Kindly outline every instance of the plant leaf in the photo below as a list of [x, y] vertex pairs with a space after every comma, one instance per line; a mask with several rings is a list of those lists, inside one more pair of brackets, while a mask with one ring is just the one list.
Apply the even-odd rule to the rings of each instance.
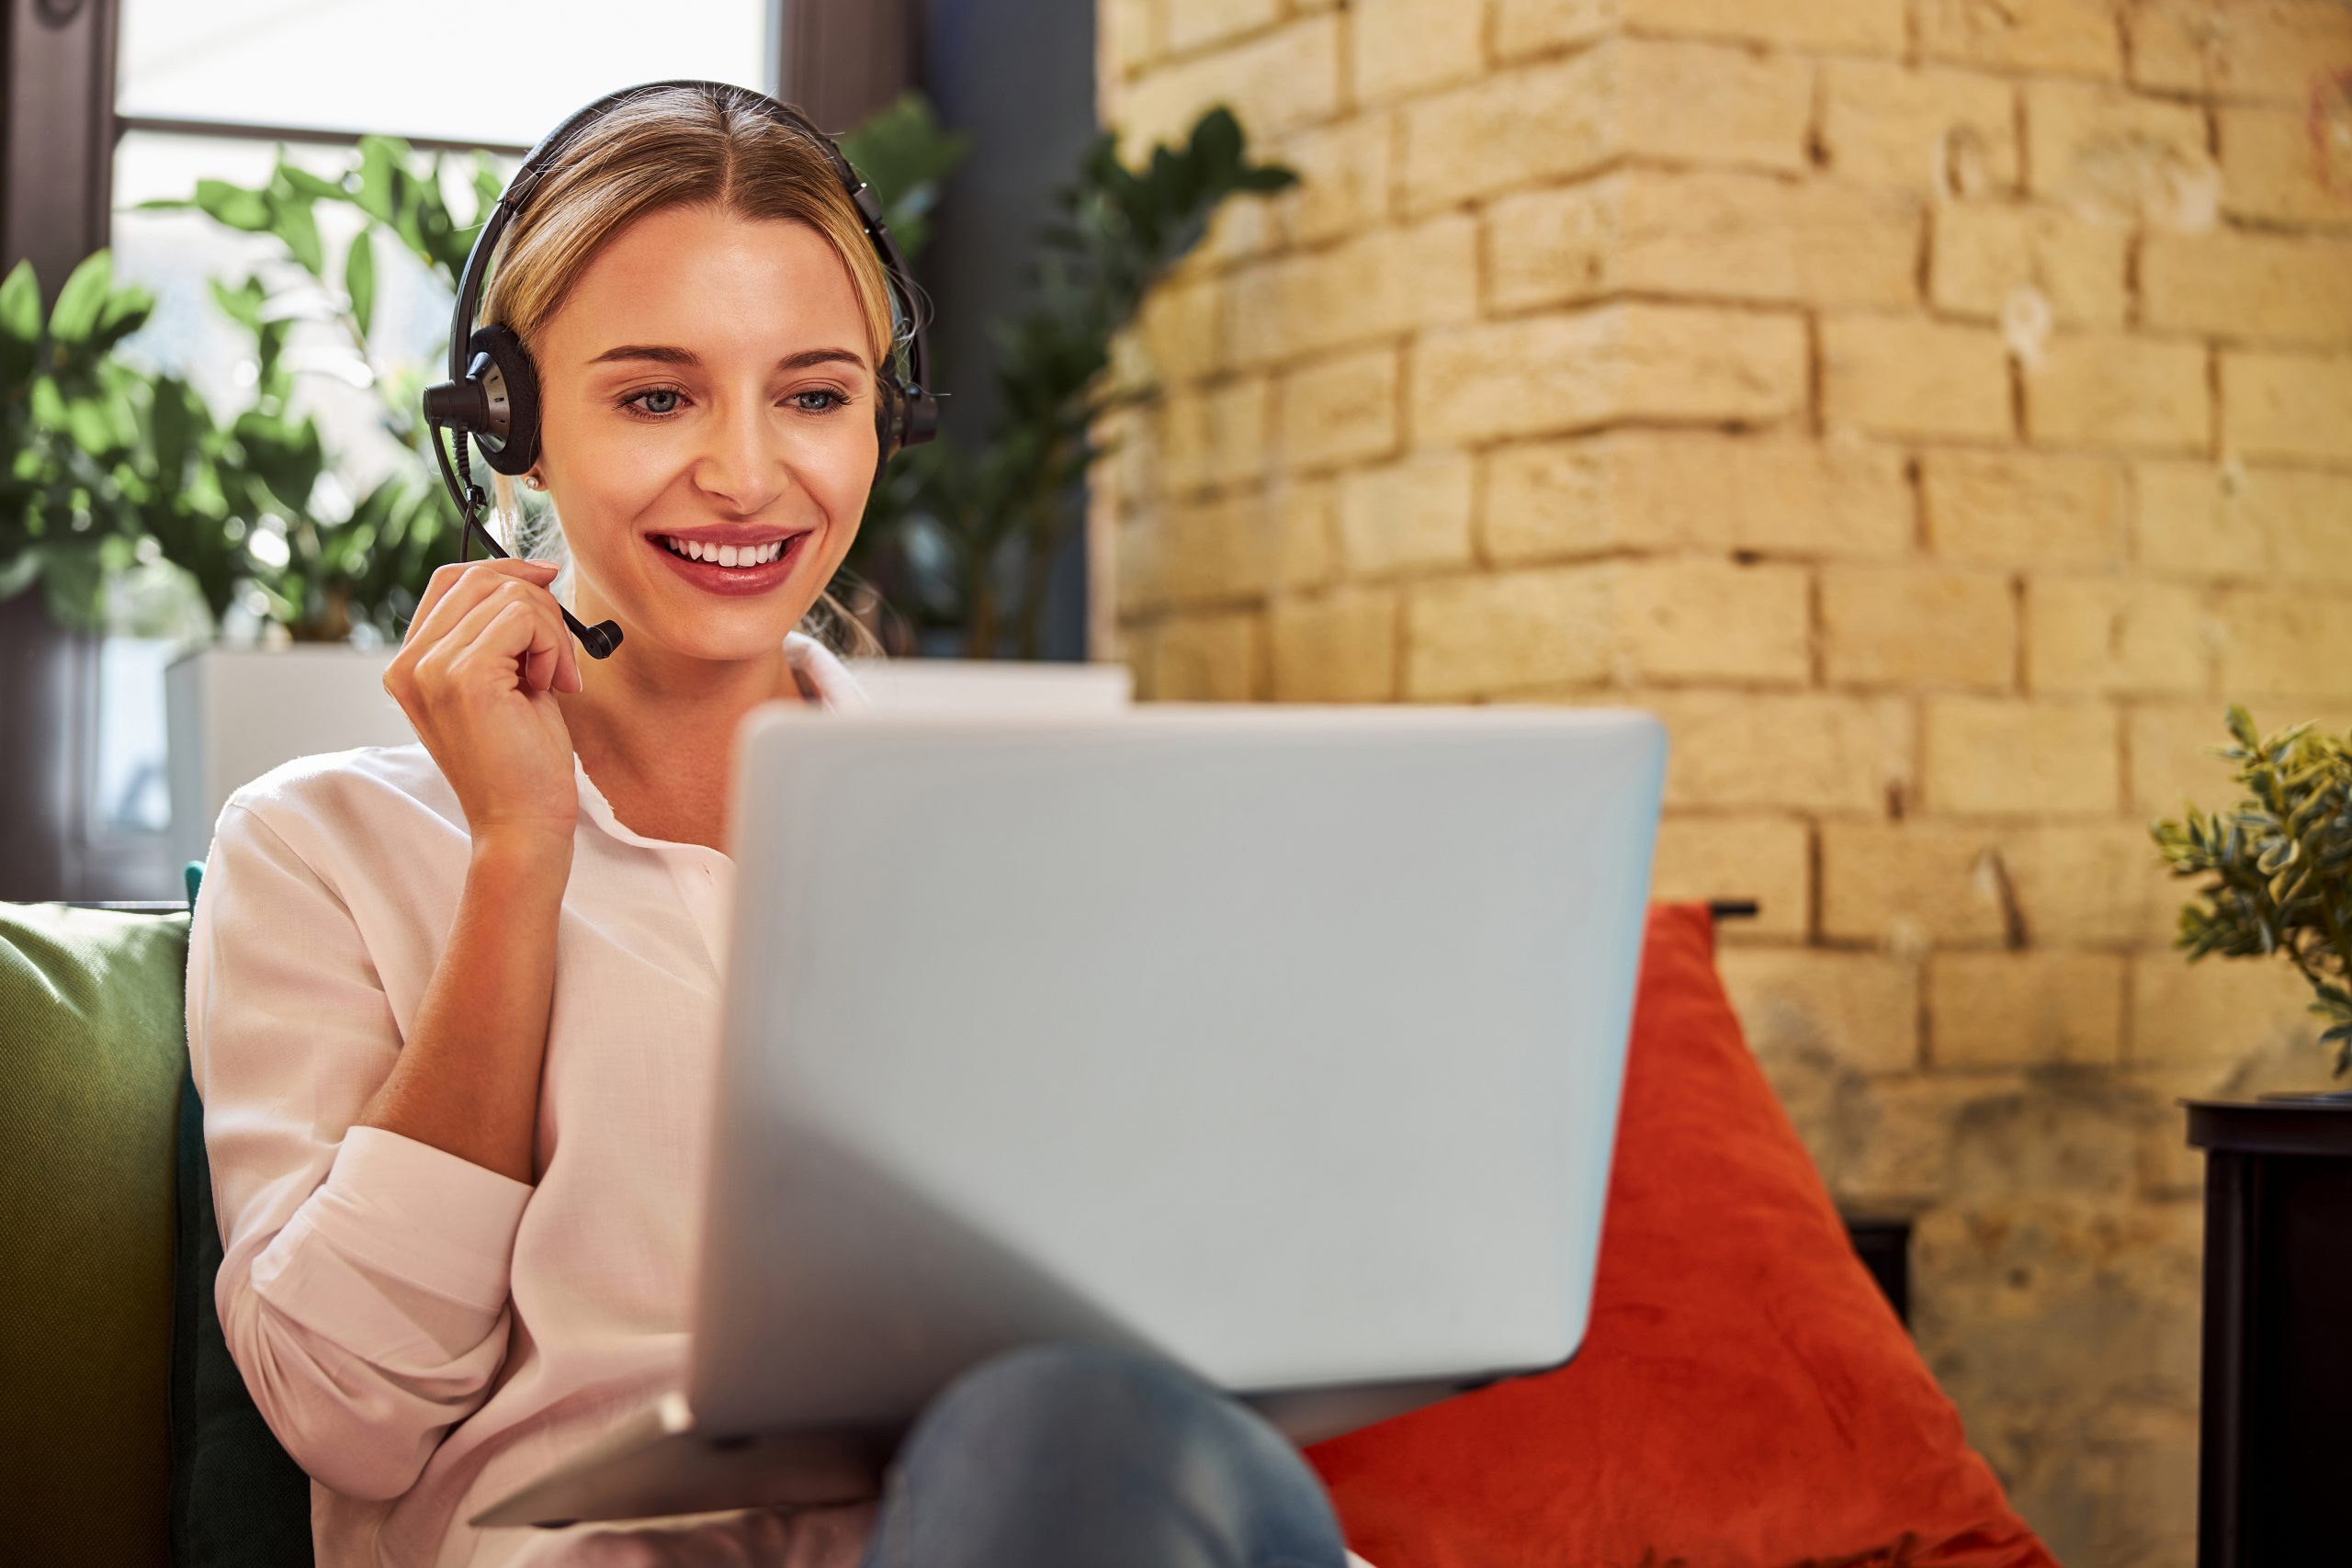
[[85, 257], [74, 270], [60, 291], [50, 318], [50, 335], [61, 343], [79, 344], [89, 338], [112, 291], [112, 261], [109, 250], [102, 249]]
[[350, 308], [363, 341], [372, 330], [372, 314], [375, 280], [372, 228], [364, 227], [352, 238], [346, 256], [344, 276], [345, 290], [351, 301]]
[[216, 179], [198, 179], [195, 197], [196, 205], [218, 221], [240, 231], [257, 232], [268, 231], [272, 221], [270, 205], [264, 194]]

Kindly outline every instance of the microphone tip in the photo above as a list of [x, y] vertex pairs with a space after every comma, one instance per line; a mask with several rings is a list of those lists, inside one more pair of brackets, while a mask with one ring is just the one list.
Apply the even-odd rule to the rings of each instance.
[[609, 656], [622, 642], [622, 632], [616, 622], [608, 620], [590, 628], [589, 648], [592, 656], [601, 660]]

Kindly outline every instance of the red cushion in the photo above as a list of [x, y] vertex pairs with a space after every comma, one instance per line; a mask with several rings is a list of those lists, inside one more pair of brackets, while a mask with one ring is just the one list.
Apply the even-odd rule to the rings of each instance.
[[1578, 1355], [1562, 1371], [1505, 1382], [1314, 1447], [1307, 1451], [1333, 1495], [1353, 1549], [1380, 1568], [1571, 1568], [1688, 1562], [1695, 1568], [2057, 1568], [1964, 1440], [1959, 1418], [1858, 1258], [1804, 1148], [1751, 1056], [1713, 968], [1713, 926], [1704, 905], [1657, 905], [1649, 919], [1589, 1331]]

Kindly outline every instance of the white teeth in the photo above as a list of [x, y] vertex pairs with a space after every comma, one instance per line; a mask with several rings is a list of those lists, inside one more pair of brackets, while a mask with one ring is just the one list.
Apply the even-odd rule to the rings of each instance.
[[775, 540], [761, 546], [709, 546], [697, 541], [684, 540], [663, 535], [661, 538], [665, 547], [696, 560], [707, 561], [730, 568], [757, 566], [772, 561], [781, 555], [788, 545], [789, 540]]

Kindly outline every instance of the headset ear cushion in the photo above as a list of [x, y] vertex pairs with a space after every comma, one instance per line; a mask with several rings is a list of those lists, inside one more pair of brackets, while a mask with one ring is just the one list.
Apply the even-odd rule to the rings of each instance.
[[496, 472], [514, 477], [530, 469], [539, 457], [539, 394], [534, 364], [522, 341], [505, 325], [493, 323], [478, 328], [469, 340], [469, 363], [477, 354], [489, 354], [492, 363], [488, 389], [492, 412], [492, 429], [476, 433], [476, 444], [486, 463]]

